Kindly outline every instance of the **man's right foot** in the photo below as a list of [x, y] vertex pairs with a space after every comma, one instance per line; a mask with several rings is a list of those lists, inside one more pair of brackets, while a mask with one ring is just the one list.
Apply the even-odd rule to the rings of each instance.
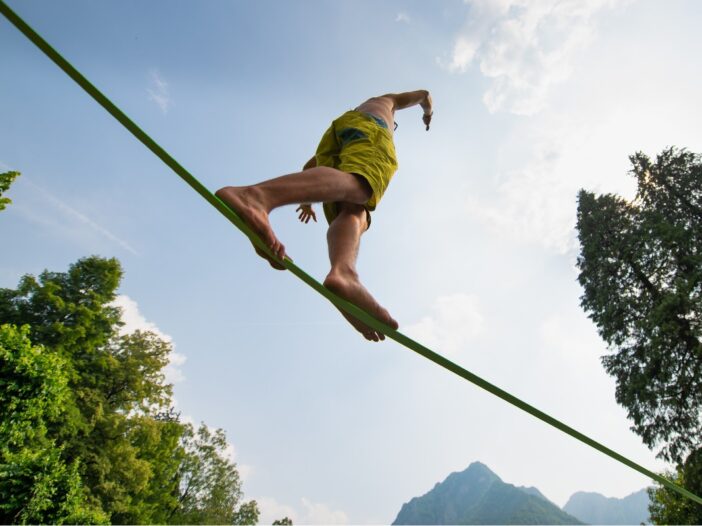
[[[268, 212], [256, 195], [256, 191], [246, 187], [223, 187], [214, 194], [227, 204], [261, 239], [279, 259], [283, 260], [286, 256], [284, 247], [276, 237], [271, 227], [268, 217]], [[254, 245], [254, 249], [259, 256], [267, 260], [274, 269], [285, 270], [284, 266], [279, 262]]]
[[[396, 320], [392, 318], [387, 310], [380, 306], [355, 276], [347, 276], [336, 273], [330, 273], [324, 281], [324, 285], [331, 291], [362, 309], [375, 318], [385, 324], [396, 330], [399, 326]], [[339, 309], [342, 314], [352, 326], [364, 336], [368, 341], [380, 341], [385, 339], [384, 334], [370, 327], [356, 318], [342, 310]]]

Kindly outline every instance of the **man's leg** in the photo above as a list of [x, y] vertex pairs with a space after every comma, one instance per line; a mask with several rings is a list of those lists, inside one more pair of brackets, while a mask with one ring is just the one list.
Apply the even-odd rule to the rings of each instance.
[[[397, 330], [398, 324], [384, 308], [380, 306], [360, 282], [356, 267], [356, 262], [362, 233], [367, 229], [366, 209], [361, 205], [352, 203], [339, 203], [339, 213], [330, 226], [327, 234], [331, 269], [324, 282], [325, 286], [340, 296], [368, 312], [372, 316]], [[345, 312], [341, 311], [345, 318], [367, 339], [373, 341], [385, 340], [383, 335]]]
[[345, 202], [363, 204], [370, 198], [371, 191], [368, 185], [357, 176], [329, 167], [321, 166], [269, 180], [255, 185], [242, 187], [224, 187], [217, 191], [216, 195], [231, 207], [261, 238], [276, 256], [282, 260], [286, 255], [284, 246], [276, 237], [271, 227], [268, 216], [273, 209], [283, 205], [310, 202]]

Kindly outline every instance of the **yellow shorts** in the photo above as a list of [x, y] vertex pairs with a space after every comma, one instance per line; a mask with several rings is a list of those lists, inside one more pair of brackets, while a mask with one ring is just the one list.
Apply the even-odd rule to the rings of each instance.
[[[328, 166], [363, 177], [369, 184], [373, 192], [371, 197], [364, 205], [367, 212], [368, 225], [370, 226], [370, 212], [376, 208], [398, 166], [392, 135], [383, 121], [369, 114], [357, 111], [349, 111], [334, 121], [323, 135], [315, 155], [318, 166]], [[323, 207], [327, 220], [330, 224], [338, 214], [338, 203], [324, 203]]]

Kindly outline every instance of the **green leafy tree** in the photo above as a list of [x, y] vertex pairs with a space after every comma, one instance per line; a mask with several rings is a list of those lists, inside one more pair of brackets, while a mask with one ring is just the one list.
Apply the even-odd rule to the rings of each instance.
[[257, 502], [253, 500], [241, 505], [234, 515], [233, 524], [238, 525], [257, 525], [260, 513]]
[[183, 439], [185, 458], [181, 464], [179, 502], [178, 508], [168, 520], [172, 524], [257, 524], [259, 511], [255, 501], [244, 503], [237, 509], [238, 504], [242, 496], [240, 478], [234, 462], [227, 457], [227, 443], [225, 434], [220, 428], [212, 432], [204, 423], [196, 430], [190, 425], [186, 425]]
[[611, 194], [597, 196], [584, 190], [579, 193], [577, 225], [581, 248], [578, 260], [579, 281], [585, 290], [580, 302], [613, 352], [602, 359], [606, 371], [616, 379], [616, 400], [626, 408], [634, 430], [649, 448], [660, 447], [659, 456], [680, 465], [688, 453], [702, 445], [702, 163], [699, 155], [671, 148], [662, 152], [654, 162], [640, 152], [632, 156], [632, 174], [637, 178], [638, 192], [635, 200], [630, 202]]
[[62, 451], [47, 436], [47, 424], [59, 422], [64, 412], [64, 405], [68, 397], [68, 383], [64, 368], [65, 362], [59, 356], [31, 343], [28, 337], [28, 327], [20, 328], [8, 324], [0, 325], [0, 524], [19, 523], [106, 523], [107, 516], [88, 504], [78, 470], [78, 462], [66, 463], [62, 457]]
[[[64, 514], [84, 523], [106, 521], [125, 524], [166, 523], [232, 523], [235, 518], [245, 520], [258, 514], [255, 502], [236, 508], [242, 495], [236, 466], [225, 457], [226, 438], [221, 430], [211, 434], [205, 426], [196, 433], [172, 412], [172, 386], [165, 383], [163, 369], [167, 364], [171, 345], [149, 332], [120, 333], [122, 313], [112, 304], [123, 272], [115, 259], [92, 257], [79, 260], [65, 272], [44, 272], [37, 278], [28, 275], [22, 278], [16, 290], [0, 288], [0, 321], [24, 326], [27, 337], [61, 365], [54, 368], [62, 373], [61, 418], [46, 418], [44, 435], [47, 444], [55, 444], [45, 469], [48, 488], [53, 476], [63, 480], [66, 494], [82, 495], [85, 505], [82, 509], [96, 512], [92, 515]], [[55, 520], [40, 520], [39, 515], [17, 516], [16, 521], [59, 522]], [[13, 491], [17, 502], [27, 508], [30, 496]], [[30, 436], [33, 426], [26, 426], [16, 433], [20, 437]], [[18, 392], [11, 395], [17, 404], [22, 402], [28, 395]]]
[[9, 172], [0, 173], [0, 211], [4, 210], [6, 206], [12, 202], [9, 198], [3, 197], [3, 193], [7, 191], [12, 183], [20, 174], [19, 172], [11, 171]]
[[[661, 485], [657, 485], [656, 487], [649, 489], [650, 504], [649, 509], [651, 521], [655, 524], [702, 524], [702, 506]], [[690, 454], [683, 465], [677, 469], [676, 473], [667, 473], [666, 476], [671, 480], [698, 495], [702, 494], [702, 447]]]
[[274, 526], [291, 526], [293, 525], [293, 521], [289, 518], [287, 516], [282, 519], [276, 520], [271, 524]]
[[92, 257], [80, 260], [65, 273], [45, 272], [37, 279], [32, 276], [23, 277], [17, 290], [0, 289], [0, 319], [17, 324], [30, 324], [31, 340], [53, 351], [64, 360], [70, 395], [65, 404], [65, 417], [61, 423], [48, 427], [49, 434], [64, 450], [66, 458], [81, 459], [80, 474], [92, 500], [116, 520], [127, 522], [148, 522], [150, 518], [137, 503], [149, 483], [151, 470], [149, 459], [142, 456], [133, 441], [134, 423], [129, 415], [168, 402], [171, 387], [163, 385], [161, 369], [167, 364], [168, 344], [147, 333], [120, 336], [117, 331], [121, 325], [119, 309], [111, 305], [122, 274], [117, 260]]

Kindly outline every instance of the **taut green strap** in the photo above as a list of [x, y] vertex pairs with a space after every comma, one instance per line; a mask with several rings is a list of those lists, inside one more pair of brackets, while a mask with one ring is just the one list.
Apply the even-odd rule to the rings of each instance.
[[[634, 462], [517, 398], [375, 319], [358, 307], [337, 296], [307, 274], [287, 258], [283, 263], [286, 268], [338, 307], [355, 317], [374, 329], [448, 370], [584, 443], [694, 501], [702, 505], [702, 498]], [[270, 250], [248, 226], [225, 204], [205, 187], [119, 109], [15, 13], [10, 9], [4, 1], [0, 0], [0, 11], [7, 19], [138, 139], [247, 236], [257, 246], [270, 256], [274, 257]]]

